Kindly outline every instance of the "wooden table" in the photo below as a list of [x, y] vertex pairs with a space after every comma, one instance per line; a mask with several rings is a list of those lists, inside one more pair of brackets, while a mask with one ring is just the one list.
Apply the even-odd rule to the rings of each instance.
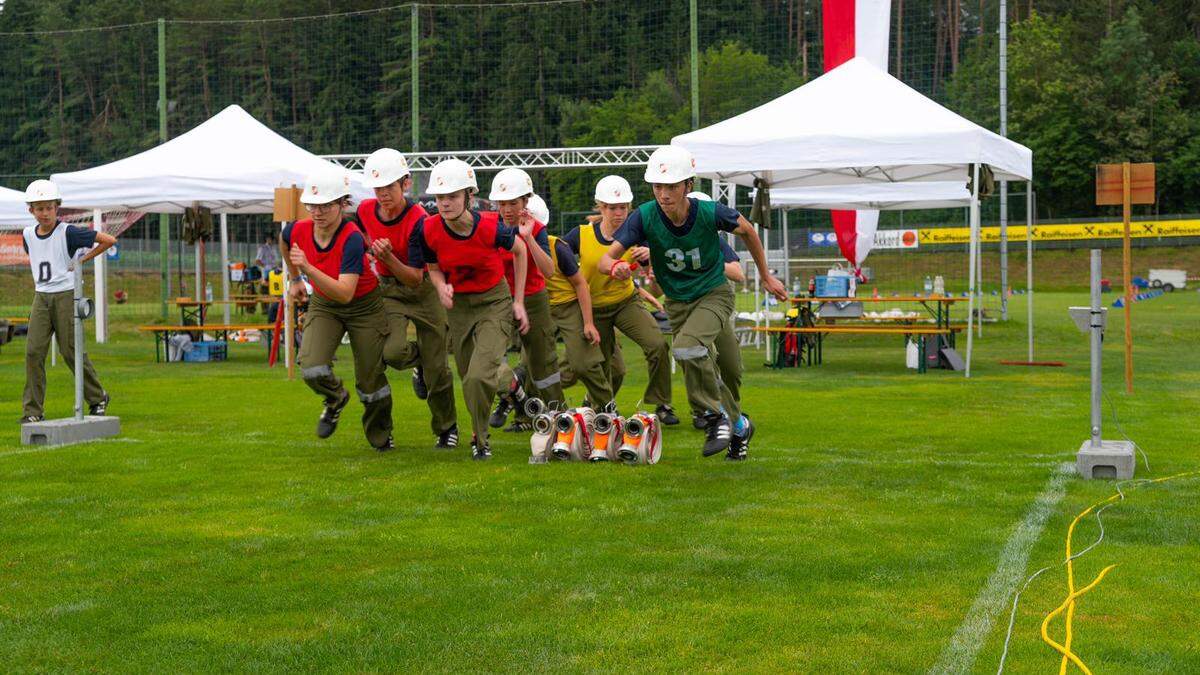
[[794, 297], [789, 300], [794, 304], [803, 305], [812, 311], [812, 303], [819, 303], [832, 302], [837, 303], [860, 302], [865, 304], [900, 303], [912, 303], [921, 304], [934, 320], [934, 325], [939, 328], [947, 328], [950, 324], [951, 308], [955, 303], [968, 301], [967, 297], [949, 296], [916, 296], [875, 297], [869, 296], [852, 298]]
[[[906, 344], [910, 336], [946, 336], [951, 344], [956, 333], [966, 328], [962, 325], [948, 325], [944, 327], [905, 325], [900, 326], [838, 325], [817, 325], [809, 326], [756, 327], [751, 330], [779, 335], [780, 344], [777, 352], [777, 363], [772, 366], [778, 368], [786, 367], [778, 362], [782, 360], [785, 349], [784, 342], [788, 334], [811, 335], [815, 337], [815, 342], [806, 346], [807, 350], [801, 348], [799, 358], [808, 365], [819, 365], [823, 359], [823, 345], [824, 337], [829, 334], [890, 335], [902, 335]], [[918, 339], [917, 343], [919, 352], [918, 373], [926, 373], [926, 360], [925, 341]]]
[[191, 299], [185, 297], [181, 297], [170, 301], [170, 303], [175, 305], [180, 309], [181, 324], [188, 324], [189, 319], [193, 320], [194, 325], [203, 326], [205, 323], [208, 307], [214, 303], [211, 301], [202, 301]]
[[146, 325], [137, 327], [139, 331], [152, 333], [155, 338], [156, 362], [161, 362], [160, 345], [161, 343], [161, 352], [169, 353], [167, 346], [171, 337], [178, 334], [184, 333], [210, 332], [217, 335], [219, 339], [223, 339], [228, 344], [228, 334], [234, 331], [249, 330], [270, 331], [274, 330], [274, 326], [270, 324], [221, 324], [204, 326], [190, 325]]

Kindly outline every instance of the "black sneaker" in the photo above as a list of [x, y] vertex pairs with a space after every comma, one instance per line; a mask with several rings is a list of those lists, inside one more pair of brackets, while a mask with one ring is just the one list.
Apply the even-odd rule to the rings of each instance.
[[702, 430], [706, 428], [707, 423], [703, 415], [699, 413], [692, 413], [693, 423], [693, 427], [698, 430]]
[[662, 424], [669, 426], [679, 425], [680, 421], [676, 415], [672, 407], [664, 404], [661, 404], [656, 407], [655, 413]]
[[506, 394], [501, 394], [498, 398], [496, 405], [489, 417], [489, 426], [493, 428], [500, 428], [504, 426], [507, 421], [508, 415], [512, 410], [514, 406], [510, 397]]
[[375, 446], [375, 449], [381, 452], [388, 451], [394, 449], [394, 440], [392, 434], [389, 434], [384, 444], [379, 446]]
[[528, 432], [533, 430], [532, 420], [525, 418], [515, 418], [513, 422], [503, 430], [509, 433]]
[[105, 391], [104, 398], [100, 401], [91, 405], [89, 408], [89, 414], [96, 416], [104, 416], [111, 399], [109, 395]]
[[423, 376], [423, 369], [419, 366], [413, 369], [412, 380], [412, 385], [414, 393], [419, 400], [426, 400], [428, 396], [428, 388]]
[[718, 412], [710, 412], [705, 415], [706, 425], [706, 439], [702, 453], [704, 457], [711, 456], [725, 450], [730, 447], [731, 433], [731, 425], [725, 414]]
[[477, 437], [473, 436], [471, 444], [472, 448], [472, 460], [486, 460], [491, 458], [490, 444], [486, 442], [482, 444], [478, 442]]
[[44, 416], [40, 415], [28, 415], [30, 416], [25, 416], [20, 419], [21, 424], [35, 423], [44, 421]]
[[458, 426], [455, 424], [438, 435], [435, 448], [446, 449], [456, 448], [458, 443]]
[[726, 460], [731, 461], [738, 461], [745, 460], [747, 457], [749, 446], [755, 430], [753, 423], [749, 416], [743, 413], [746, 423], [746, 427], [741, 435], [735, 432], [731, 435], [729, 447], [727, 451]]
[[318, 421], [316, 432], [317, 438], [329, 438], [336, 430], [341, 412], [349, 402], [350, 396], [347, 391], [343, 391], [343, 395], [341, 400], [332, 406], [327, 403]]

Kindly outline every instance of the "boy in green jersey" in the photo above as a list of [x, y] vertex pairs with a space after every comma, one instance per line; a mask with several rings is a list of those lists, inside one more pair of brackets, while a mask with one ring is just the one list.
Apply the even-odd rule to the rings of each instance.
[[731, 315], [734, 308], [734, 296], [724, 277], [724, 257], [720, 244], [720, 232], [731, 232], [741, 237], [756, 263], [764, 289], [781, 301], [788, 299], [784, 285], [769, 272], [762, 243], [750, 222], [728, 206], [687, 198], [695, 179], [695, 161], [686, 149], [667, 145], [653, 152], [648, 162], [644, 180], [652, 185], [655, 200], [639, 206], [614, 235], [614, 242], [597, 266], [600, 272], [622, 279], [632, 274], [629, 264], [619, 259], [628, 247], [645, 243], [649, 248], [655, 279], [666, 295], [666, 306], [673, 332], [673, 355], [683, 369], [691, 408], [704, 411], [706, 438], [702, 455], [710, 456], [726, 449], [728, 460], [745, 460], [754, 428], [749, 418], [742, 414], [739, 397], [720, 379], [715, 359], [715, 343], [737, 344], [724, 334], [732, 331]]

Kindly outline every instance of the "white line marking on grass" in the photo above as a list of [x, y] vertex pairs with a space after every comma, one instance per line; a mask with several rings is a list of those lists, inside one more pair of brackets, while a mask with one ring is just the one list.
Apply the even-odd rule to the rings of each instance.
[[1065, 482], [1074, 472], [1073, 464], [1065, 463], [1058, 466], [1043, 489], [1010, 536], [1001, 552], [995, 569], [975, 599], [966, 616], [942, 652], [937, 662], [931, 669], [931, 673], [962, 673], [971, 671], [977, 656], [997, 617], [1024, 576], [1031, 550], [1041, 534], [1048, 518], [1065, 495]]

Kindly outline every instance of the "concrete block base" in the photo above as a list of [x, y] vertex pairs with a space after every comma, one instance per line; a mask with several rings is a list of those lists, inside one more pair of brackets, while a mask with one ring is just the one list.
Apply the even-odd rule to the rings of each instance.
[[1078, 474], [1085, 479], [1093, 479], [1112, 478], [1122, 480], [1131, 479], [1134, 475], [1136, 460], [1134, 445], [1128, 441], [1116, 441], [1104, 440], [1099, 447], [1093, 447], [1090, 440], [1084, 442], [1077, 454], [1076, 467]]
[[83, 420], [73, 418], [57, 419], [21, 425], [21, 441], [23, 445], [43, 445], [50, 446], [67, 445], [117, 436], [120, 432], [119, 418], [114, 416], [85, 416]]

